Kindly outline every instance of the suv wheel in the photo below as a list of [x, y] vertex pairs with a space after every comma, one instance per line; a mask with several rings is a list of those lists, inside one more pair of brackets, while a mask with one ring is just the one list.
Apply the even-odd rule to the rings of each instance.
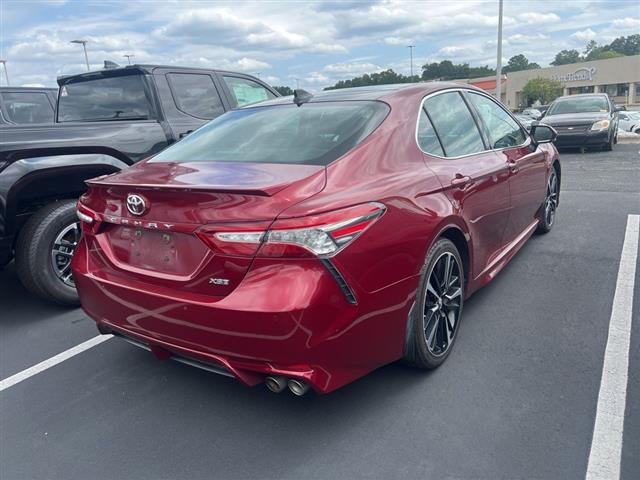
[[45, 206], [32, 216], [21, 230], [17, 240], [16, 251], [16, 264], [18, 276], [25, 287], [34, 294], [60, 304], [74, 306], [80, 304], [71, 273], [71, 260], [81, 234], [80, 227], [76, 214], [76, 200], [65, 200]]

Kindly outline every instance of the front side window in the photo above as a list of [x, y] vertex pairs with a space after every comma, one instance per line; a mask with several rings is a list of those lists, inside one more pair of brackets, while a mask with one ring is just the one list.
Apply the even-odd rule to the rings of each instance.
[[189, 115], [204, 119], [212, 119], [223, 113], [224, 109], [212, 79], [209, 75], [199, 74], [169, 73], [167, 76], [174, 99], [179, 110]]
[[79, 121], [99, 121], [138, 120], [149, 119], [151, 115], [151, 105], [147, 95], [141, 74], [122, 76], [97, 78], [64, 84], [60, 90], [58, 108], [58, 121], [62, 122]]
[[435, 130], [441, 142], [446, 157], [455, 157], [482, 152], [485, 148], [480, 132], [472, 115], [459, 92], [450, 92], [439, 94], [427, 99], [424, 105]]
[[37, 92], [3, 92], [1, 95], [7, 116], [9, 121], [18, 124], [49, 123], [54, 121], [53, 115], [54, 110], [46, 94]]
[[235, 107], [241, 107], [266, 100], [275, 98], [274, 94], [258, 83], [248, 79], [244, 78], [228, 76], [223, 76], [224, 80], [232, 95], [232, 99]]
[[385, 103], [374, 101], [355, 102], [339, 102], [307, 103], [300, 107], [290, 104], [234, 110], [223, 114], [152, 158], [149, 162], [236, 162], [327, 165], [352, 149], [381, 124], [390, 109]]
[[430, 121], [423, 107], [420, 113], [420, 117], [418, 123], [417, 138], [420, 149], [427, 153], [439, 156], [444, 156], [444, 152], [442, 149], [440, 142]]
[[513, 118], [501, 107], [491, 99], [483, 95], [469, 92], [468, 97], [476, 109], [482, 121], [487, 128], [491, 143], [492, 148], [504, 148], [518, 146], [524, 143], [526, 138], [524, 133], [521, 128]]

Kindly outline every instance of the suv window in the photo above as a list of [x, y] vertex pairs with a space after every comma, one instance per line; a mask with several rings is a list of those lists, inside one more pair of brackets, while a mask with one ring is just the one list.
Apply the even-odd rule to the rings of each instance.
[[471, 113], [459, 92], [450, 92], [436, 95], [426, 100], [424, 105], [442, 145], [446, 157], [453, 157], [467, 155], [484, 151], [485, 147], [478, 127]]
[[189, 115], [204, 119], [212, 119], [223, 113], [224, 109], [219, 96], [212, 79], [209, 75], [203, 74], [171, 73], [167, 75], [174, 99], [179, 110]]
[[105, 77], [68, 83], [62, 86], [60, 90], [58, 105], [58, 121], [63, 122], [76, 121], [139, 120], [151, 118], [151, 107], [141, 75], [125, 75], [127, 76]]
[[251, 104], [274, 98], [276, 97], [274, 94], [258, 83], [249, 79], [229, 76], [223, 76], [224, 80], [232, 95], [232, 100], [235, 107], [242, 107]]
[[52, 123], [54, 111], [50, 101], [45, 93], [35, 92], [3, 92], [1, 95], [8, 120], [17, 124], [46, 123]]
[[379, 126], [389, 112], [389, 108], [385, 103], [374, 101], [354, 101], [350, 102], [327, 102], [309, 103], [299, 107], [293, 104], [284, 104], [233, 110], [218, 117], [153, 157], [149, 162], [235, 162], [326, 165], [339, 158], [357, 145]]
[[525, 142], [526, 136], [516, 121], [500, 106], [495, 101], [483, 95], [469, 92], [468, 97], [476, 109], [480, 117], [487, 128], [492, 146], [492, 148], [503, 148], [521, 145]]
[[418, 123], [417, 139], [420, 147], [424, 152], [440, 156], [444, 156], [444, 151], [443, 151], [439, 140], [424, 108], [421, 108], [420, 117]]

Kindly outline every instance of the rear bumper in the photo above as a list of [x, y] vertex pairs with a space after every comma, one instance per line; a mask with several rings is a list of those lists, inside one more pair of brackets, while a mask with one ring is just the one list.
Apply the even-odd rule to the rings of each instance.
[[274, 261], [258, 258], [238, 287], [224, 297], [211, 297], [210, 301], [180, 298], [176, 292], [159, 291], [150, 285], [129, 282], [109, 275], [110, 266], [98, 264], [83, 238], [76, 251], [73, 262], [73, 273], [83, 309], [96, 321], [101, 332], [120, 334], [144, 344], [160, 358], [168, 358], [173, 355], [220, 367], [247, 385], [255, 385], [271, 374], [301, 379], [310, 384], [315, 391], [326, 393], [402, 356], [407, 314], [413, 299], [410, 294], [414, 278], [401, 282], [373, 295], [367, 295], [356, 290], [357, 304], [350, 304], [338, 284], [324, 265], [316, 259]]
[[587, 131], [576, 133], [567, 133], [565, 132], [559, 133], [555, 143], [559, 147], [573, 147], [590, 146], [601, 145], [608, 142], [609, 138], [609, 130], [605, 131], [597, 131], [595, 132]]

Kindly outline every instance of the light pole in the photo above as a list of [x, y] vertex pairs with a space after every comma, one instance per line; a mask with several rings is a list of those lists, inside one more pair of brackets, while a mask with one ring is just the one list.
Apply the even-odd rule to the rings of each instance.
[[2, 64], [4, 69], [5, 76], [7, 85], [8, 86], [10, 85], [9, 80], [6, 64], [6, 60], [0, 60], [0, 64]]
[[415, 48], [415, 45], [408, 45], [407, 48], [409, 48], [410, 52], [410, 72], [411, 72], [410, 76], [413, 81], [413, 48]]
[[501, 101], [501, 80], [502, 58], [502, 31], [503, 9], [503, 0], [499, 0], [498, 32], [497, 47], [497, 57], [496, 80], [496, 97], [498, 101]]
[[122, 56], [125, 57], [128, 59], [128, 64], [131, 65], [131, 61], [130, 58], [135, 56], [132, 54], [126, 54]]
[[84, 51], [86, 66], [88, 72], [90, 70], [87, 52], [86, 45], [89, 42], [86, 40], [73, 40], [69, 43], [80, 44], [82, 44]]

